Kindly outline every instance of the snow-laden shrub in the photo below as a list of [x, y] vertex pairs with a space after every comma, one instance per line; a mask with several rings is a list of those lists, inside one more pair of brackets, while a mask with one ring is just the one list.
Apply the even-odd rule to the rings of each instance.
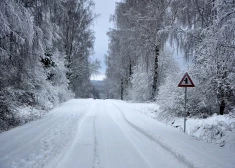
[[151, 96], [150, 92], [151, 88], [150, 82], [151, 84], [151, 79], [149, 75], [144, 69], [141, 65], [137, 65], [134, 69], [133, 73], [131, 77], [130, 82], [131, 83], [127, 90], [127, 95], [128, 99], [136, 101], [146, 101], [150, 100]]
[[178, 88], [179, 78], [180, 76], [182, 76], [177, 73], [172, 73], [172, 74], [167, 77], [166, 77], [165, 81], [159, 88], [158, 97], [157, 95], [156, 101], [160, 106], [160, 110], [161, 112], [159, 117], [162, 116], [166, 117], [168, 115], [178, 116], [182, 116], [184, 113], [184, 89], [182, 88]]
[[[232, 142], [228, 142], [232, 140], [231, 138], [225, 137], [231, 134], [232, 135], [235, 129], [235, 122], [229, 123], [227, 123], [223, 121], [217, 121], [217, 123], [215, 124], [207, 124], [203, 126], [202, 127], [201, 132], [199, 138], [207, 142], [211, 143], [215, 143], [222, 147], [226, 145], [226, 143], [230, 143]], [[233, 142], [232, 144], [234, 148], [235, 143]]]
[[235, 118], [235, 107], [232, 107], [229, 112], [229, 115], [234, 118]]
[[178, 63], [177, 63], [173, 57], [173, 54], [167, 50], [165, 50], [160, 57], [159, 62], [160, 60], [161, 69], [159, 79], [159, 84], [158, 93], [156, 96], [156, 103], [160, 105], [160, 112], [158, 117], [163, 119], [170, 118], [176, 116], [183, 116], [184, 114], [184, 88], [179, 88], [178, 86], [178, 82], [179, 84], [180, 80], [184, 74], [180, 71]]

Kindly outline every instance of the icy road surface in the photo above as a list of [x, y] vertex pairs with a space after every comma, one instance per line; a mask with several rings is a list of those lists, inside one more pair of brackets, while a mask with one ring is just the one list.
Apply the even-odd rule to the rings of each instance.
[[191, 137], [146, 116], [139, 112], [142, 110], [147, 110], [151, 104], [134, 104], [116, 100], [94, 100], [90, 99], [84, 100], [79, 99], [69, 101], [57, 108], [41, 119], [0, 134], [0, 168], [235, 168], [235, 153], [234, 148], [230, 150], [200, 141], [195, 140]]

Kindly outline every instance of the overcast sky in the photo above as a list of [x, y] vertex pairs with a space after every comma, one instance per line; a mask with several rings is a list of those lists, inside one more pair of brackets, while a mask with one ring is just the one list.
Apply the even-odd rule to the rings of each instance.
[[95, 38], [94, 50], [95, 54], [94, 53], [93, 59], [97, 59], [101, 61], [101, 67], [100, 72], [101, 74], [91, 78], [94, 79], [99, 80], [103, 78], [105, 73], [106, 67], [105, 68], [104, 56], [107, 52], [108, 46], [108, 38], [106, 34], [109, 29], [113, 27], [113, 23], [110, 23], [109, 21], [110, 15], [114, 14], [115, 8], [115, 2], [119, 1], [117, 0], [94, 0], [95, 4], [95, 13], [100, 15], [96, 20], [94, 26], [96, 40]]

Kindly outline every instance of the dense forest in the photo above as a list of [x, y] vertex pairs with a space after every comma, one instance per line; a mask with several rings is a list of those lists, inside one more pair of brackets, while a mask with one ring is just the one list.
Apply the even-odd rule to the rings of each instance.
[[[149, 0], [145, 1], [137, 0], [124, 0], [116, 4], [115, 14], [110, 18], [116, 26], [107, 33], [110, 39], [109, 48], [106, 58], [107, 69], [106, 74], [107, 78], [105, 82], [108, 89], [108, 97], [126, 100], [143, 101], [155, 101], [161, 106], [162, 116], [183, 116], [184, 106], [184, 89], [176, 87], [187, 70], [195, 82], [196, 87], [188, 90], [188, 101], [187, 106], [189, 116], [195, 116], [206, 117], [215, 113], [221, 114], [228, 113], [234, 110], [235, 102], [235, 0]], [[177, 52], [179, 56], [184, 57], [184, 65], [180, 65], [176, 60]]]
[[92, 28], [92, 24], [97, 15], [93, 12], [94, 6], [93, 0], [1, 0], [0, 5], [0, 93], [0, 122], [1, 130], [5, 130], [30, 120], [38, 115], [36, 112], [30, 112], [30, 115], [22, 115], [18, 110], [27, 107], [32, 107], [36, 110], [47, 110], [58, 104], [67, 100], [73, 97], [79, 97], [83, 98], [90, 97], [93, 88], [90, 82], [90, 76], [92, 72], [97, 66], [97, 62], [92, 63], [90, 57], [93, 51], [94, 34]]

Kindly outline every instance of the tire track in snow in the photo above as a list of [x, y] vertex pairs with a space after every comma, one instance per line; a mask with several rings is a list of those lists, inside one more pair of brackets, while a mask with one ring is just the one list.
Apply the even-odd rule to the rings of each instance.
[[45, 130], [45, 133], [41, 134], [43, 137], [37, 145], [35, 149], [41, 149], [39, 150], [33, 150], [29, 156], [25, 159], [24, 159], [17, 163], [13, 163], [13, 166], [18, 167], [30, 168], [32, 167], [36, 168], [51, 167], [55, 167], [56, 161], [54, 160], [58, 160], [61, 153], [71, 141], [74, 137], [74, 131], [78, 126], [79, 121], [84, 117], [85, 113], [81, 113], [83, 114], [78, 114], [71, 119], [71, 117], [67, 117], [67, 119], [62, 119], [53, 124], [50, 128]]
[[41, 168], [45, 167], [48, 168], [52, 168], [56, 167], [58, 161], [61, 157], [66, 149], [66, 147], [70, 144], [74, 137], [74, 134], [79, 125], [80, 121], [85, 114], [89, 106], [87, 105], [78, 110], [74, 109], [68, 109], [68, 111], [62, 107], [57, 109], [53, 112], [47, 115], [39, 120], [31, 122], [23, 126], [19, 127], [9, 131], [1, 135], [1, 141], [4, 147], [0, 151], [2, 156], [6, 157], [0, 157], [0, 168], [20, 168], [18, 167], [26, 168]]
[[55, 167], [61, 168], [69, 167], [72, 168], [80, 167], [89, 168], [97, 168], [97, 167], [99, 163], [99, 158], [97, 154], [97, 148], [96, 131], [95, 127], [96, 121], [96, 117], [94, 108], [96, 105], [96, 103], [92, 102], [86, 112], [83, 118], [80, 120], [78, 128], [76, 129], [75, 138], [73, 138], [72, 142], [68, 145], [67, 149], [64, 151], [60, 161]]
[[144, 168], [152, 168], [148, 162], [144, 157], [141, 152], [137, 147], [129, 138], [126, 134], [124, 130], [120, 127], [116, 120], [111, 116], [109, 115], [110, 118], [122, 132], [123, 134], [129, 142], [134, 148], [138, 153], [141, 158], [142, 158], [145, 163], [146, 167]]
[[93, 164], [92, 168], [98, 168], [99, 166], [99, 159], [97, 151], [97, 144], [96, 129], [96, 113], [93, 120], [93, 131], [94, 145], [94, 153]]
[[[100, 133], [101, 138], [102, 142], [104, 145], [105, 160], [105, 167], [101, 167], [104, 168], [109, 168], [110, 167], [108, 161], [107, 163], [108, 157], [107, 152], [108, 154], [107, 150], [108, 152], [107, 147], [107, 146], [105, 142], [104, 134], [103, 129]], [[99, 120], [98, 119], [98, 123], [100, 124], [103, 123]], [[105, 108], [102, 109], [105, 111]], [[98, 118], [100, 119], [102, 117]]]
[[127, 124], [128, 124], [137, 131], [149, 139], [157, 144], [162, 148], [172, 155], [175, 158], [181, 162], [186, 166], [190, 168], [198, 168], [194, 166], [194, 164], [187, 159], [181, 154], [176, 151], [175, 151], [171, 148], [165, 144], [159, 139], [161, 138], [157, 139], [153, 136], [147, 133], [142, 129], [131, 122], [126, 118], [123, 112], [116, 104], [112, 103], [120, 113], [123, 118]]

